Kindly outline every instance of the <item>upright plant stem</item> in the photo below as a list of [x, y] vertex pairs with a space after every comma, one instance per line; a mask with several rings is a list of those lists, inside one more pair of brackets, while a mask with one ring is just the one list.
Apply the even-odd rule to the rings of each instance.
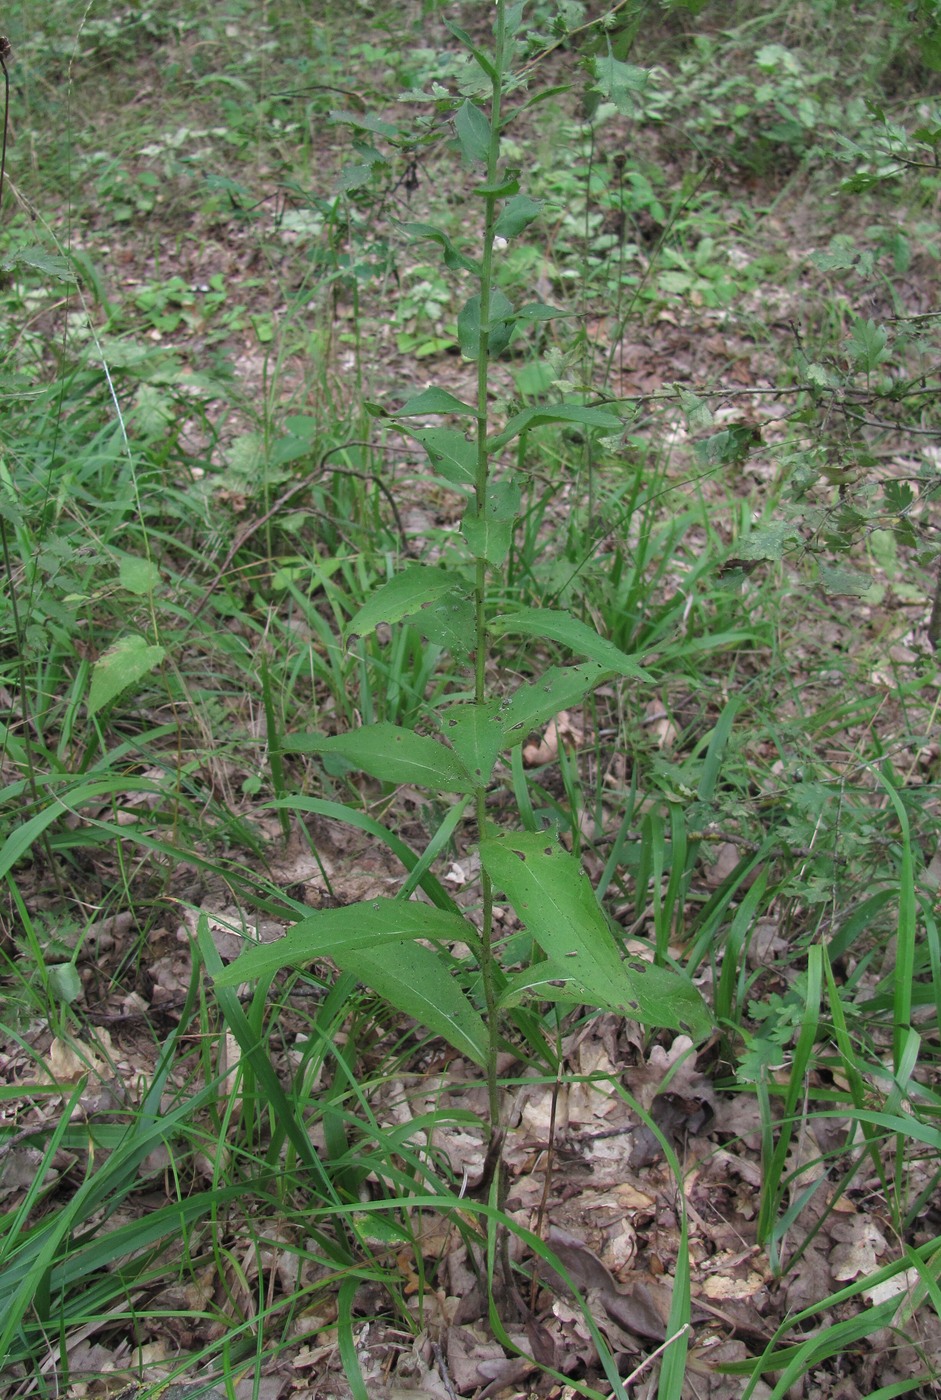
[[[492, 192], [498, 185], [502, 91], [506, 41], [505, 0], [497, 0], [496, 9], [494, 67], [491, 108], [480, 282], [480, 330], [477, 357], [477, 452], [475, 490], [477, 514], [482, 519], [486, 509], [489, 468], [488, 438], [489, 418], [488, 402], [491, 287], [497, 196]], [[493, 951], [493, 889], [489, 876], [482, 871], [482, 954], [481, 969], [488, 1027], [487, 1079], [491, 1140], [499, 1133], [501, 1116], [497, 1069], [500, 1023], [497, 1004], [496, 969]], [[479, 707], [486, 702], [486, 666], [488, 638], [486, 624], [487, 560], [478, 556], [475, 573], [475, 701]], [[483, 838], [486, 822], [486, 788], [480, 785], [474, 792], [478, 833]]]

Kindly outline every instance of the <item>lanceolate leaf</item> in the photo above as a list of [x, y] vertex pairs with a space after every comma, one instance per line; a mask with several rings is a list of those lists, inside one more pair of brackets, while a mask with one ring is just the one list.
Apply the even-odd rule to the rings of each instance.
[[580, 1002], [585, 999], [580, 983], [573, 981], [572, 969], [547, 960], [542, 960], [509, 976], [499, 995], [499, 1005], [506, 1010], [531, 1000]]
[[490, 147], [491, 133], [489, 120], [481, 109], [468, 98], [455, 113], [455, 127], [463, 153], [468, 160], [475, 163], [486, 163]]
[[388, 412], [386, 416], [395, 417], [421, 416], [431, 414], [453, 414], [469, 416], [476, 416], [476, 409], [460, 400], [448, 392], [439, 388], [434, 387], [425, 390], [411, 397], [397, 410]]
[[353, 766], [383, 781], [421, 786], [437, 792], [469, 792], [473, 786], [470, 777], [455, 754], [436, 741], [387, 722], [379, 722], [342, 735], [326, 736], [314, 733], [286, 736], [283, 745], [284, 752], [335, 754], [345, 759]]
[[426, 239], [436, 242], [442, 247], [445, 264], [452, 270], [465, 270], [479, 277], [480, 271], [479, 264], [456, 249], [446, 234], [435, 226], [422, 223], [407, 223], [402, 226], [404, 232], [412, 236]]
[[527, 322], [544, 322], [554, 319], [568, 317], [575, 314], [549, 304], [538, 302], [531, 302], [523, 305], [514, 313], [513, 320], [518, 323]]
[[391, 943], [378, 950], [345, 953], [334, 959], [343, 970], [349, 972], [400, 1011], [410, 1016], [482, 1067], [486, 1063], [488, 1042], [487, 1030], [482, 1018], [466, 998], [444, 962], [433, 949], [413, 943]]
[[490, 56], [478, 47], [466, 31], [445, 18], [444, 23], [453, 36], [470, 51], [485, 73], [492, 81], [497, 79], [498, 73]]
[[435, 471], [451, 483], [458, 486], [473, 486], [476, 478], [477, 460], [477, 447], [456, 429], [438, 428], [416, 430], [403, 426], [403, 431], [407, 432], [423, 446]]
[[382, 623], [392, 624], [445, 596], [464, 583], [459, 576], [443, 570], [419, 564], [414, 564], [407, 567], [387, 583], [377, 588], [345, 627], [345, 636], [368, 636]]
[[623, 961], [593, 890], [577, 859], [562, 849], [553, 835], [504, 833], [480, 843], [481, 860], [488, 875], [504, 893], [529, 932], [545, 951], [551, 964], [566, 969], [570, 985], [579, 990], [581, 1001], [613, 1010], [644, 1023], [684, 1031], [694, 1038], [705, 1038], [713, 1028], [707, 1007], [689, 979], [680, 973], [638, 961]]
[[488, 782], [500, 751], [508, 746], [498, 702], [493, 700], [485, 705], [459, 704], [448, 707], [439, 714], [439, 722], [443, 733], [477, 784], [483, 786]]
[[319, 910], [295, 924], [285, 936], [273, 942], [251, 946], [227, 968], [213, 978], [218, 985], [235, 985], [243, 981], [270, 976], [282, 968], [301, 966], [326, 957], [334, 961], [347, 954], [364, 949], [377, 950], [383, 945], [420, 937], [445, 942], [474, 942], [477, 934], [462, 916], [423, 903], [385, 898], [377, 898], [334, 909]]
[[489, 442], [491, 450], [497, 451], [522, 432], [536, 426], [554, 423], [570, 423], [604, 430], [610, 433], [621, 431], [621, 419], [607, 411], [581, 405], [558, 404], [550, 407], [536, 406], [525, 409], [509, 420], [502, 432]]
[[522, 608], [515, 612], [498, 616], [489, 623], [489, 629], [493, 635], [500, 636], [511, 633], [550, 638], [563, 644], [578, 654], [591, 658], [617, 674], [648, 681], [652, 679], [634, 660], [587, 625], [567, 613], [541, 608]]
[[565, 709], [576, 705], [597, 686], [612, 678], [614, 672], [597, 662], [590, 662], [580, 666], [548, 668], [537, 681], [522, 685], [499, 708], [507, 747], [512, 747], [524, 741], [532, 731]]
[[332, 910], [322, 910], [299, 922], [285, 937], [273, 943], [254, 946], [213, 978], [219, 988], [270, 976], [283, 967], [296, 966], [327, 958], [366, 984], [398, 1010], [414, 1018], [478, 1064], [485, 1063], [488, 1039], [483, 1021], [451, 975], [446, 963], [434, 950], [411, 941], [420, 938], [449, 942], [476, 942], [476, 931], [460, 916], [417, 902], [380, 898]]
[[542, 211], [542, 201], [535, 200], [523, 194], [518, 194], [507, 201], [494, 226], [494, 234], [507, 239], [519, 235]]

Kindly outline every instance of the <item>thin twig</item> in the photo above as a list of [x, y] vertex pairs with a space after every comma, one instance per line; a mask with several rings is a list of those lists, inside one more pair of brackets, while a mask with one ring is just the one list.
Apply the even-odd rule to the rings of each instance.
[[624, 1379], [623, 1383], [625, 1387], [630, 1384], [659, 1356], [671, 1345], [676, 1341], [692, 1330], [691, 1325], [688, 1321], [672, 1336], [668, 1338], [642, 1361], [640, 1365]]

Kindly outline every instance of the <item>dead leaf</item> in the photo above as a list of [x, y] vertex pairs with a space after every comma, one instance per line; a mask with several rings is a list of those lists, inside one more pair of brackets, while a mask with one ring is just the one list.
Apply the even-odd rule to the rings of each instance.
[[835, 1220], [831, 1226], [831, 1234], [839, 1241], [830, 1253], [829, 1262], [834, 1278], [839, 1281], [849, 1281], [860, 1276], [874, 1273], [877, 1268], [877, 1256], [885, 1252], [888, 1243], [868, 1216], [857, 1215], [847, 1220]]
[[[669, 1313], [671, 1288], [635, 1275], [626, 1287], [620, 1287], [604, 1264], [586, 1245], [570, 1232], [559, 1227], [550, 1227], [546, 1236], [546, 1242], [564, 1266], [573, 1284], [587, 1298], [593, 1298], [605, 1313], [631, 1334], [663, 1341], [665, 1334], [665, 1321]], [[558, 1275], [540, 1260], [539, 1272], [557, 1279]], [[593, 1306], [592, 1315], [599, 1321], [599, 1311]]]
[[548, 724], [540, 744], [531, 743], [524, 745], [522, 750], [524, 765], [530, 767], [553, 762], [558, 756], [559, 748], [563, 745], [576, 749], [584, 744], [584, 728], [564, 709]]

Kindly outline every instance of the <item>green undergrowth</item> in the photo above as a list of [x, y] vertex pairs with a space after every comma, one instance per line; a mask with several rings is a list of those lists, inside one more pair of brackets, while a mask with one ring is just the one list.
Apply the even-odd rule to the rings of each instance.
[[[113, 18], [55, 1], [39, 16], [8, 7], [11, 142], [0, 210], [0, 565], [0, 858], [5, 1067], [0, 1085], [0, 1372], [15, 1394], [47, 1396], [115, 1367], [153, 1392], [175, 1376], [230, 1392], [306, 1352], [361, 1400], [395, 1349], [439, 1325], [450, 1253], [465, 1247], [482, 1291], [484, 1325], [509, 1357], [526, 1351], [518, 1299], [544, 1310], [560, 1278], [575, 1298], [594, 1359], [570, 1369], [538, 1352], [546, 1379], [588, 1396], [626, 1396], [636, 1359], [618, 1348], [541, 1210], [524, 1225], [508, 1207], [502, 1159], [523, 1089], [580, 1083], [571, 1041], [599, 1012], [629, 1026], [637, 1065], [684, 1034], [719, 1103], [751, 1105], [753, 1130], [739, 1141], [718, 1122], [707, 1152], [744, 1153], [758, 1172], [752, 1240], [776, 1302], [730, 1362], [744, 1395], [786, 1395], [796, 1383], [854, 1365], [887, 1395], [937, 1383], [938, 1246], [931, 1208], [939, 1177], [937, 845], [938, 589], [935, 267], [939, 115], [935, 8], [662, 4], [538, 4], [358, 6], [348, 27], [318, 5], [144, 6]], [[647, 1124], [676, 1193], [666, 1348], [649, 1363], [663, 1398], [695, 1394], [703, 1356], [686, 1333], [700, 1287], [686, 1145], [630, 1094], [632, 1063], [593, 1082]], [[786, 1288], [850, 1211], [877, 1219], [886, 1245], [870, 1268], [787, 1315]], [[921, 1351], [906, 1373], [871, 1360], [888, 1337]], [[444, 1148], [451, 1136], [475, 1147], [469, 1179]], [[373, 1367], [365, 1327], [386, 1339]]]

